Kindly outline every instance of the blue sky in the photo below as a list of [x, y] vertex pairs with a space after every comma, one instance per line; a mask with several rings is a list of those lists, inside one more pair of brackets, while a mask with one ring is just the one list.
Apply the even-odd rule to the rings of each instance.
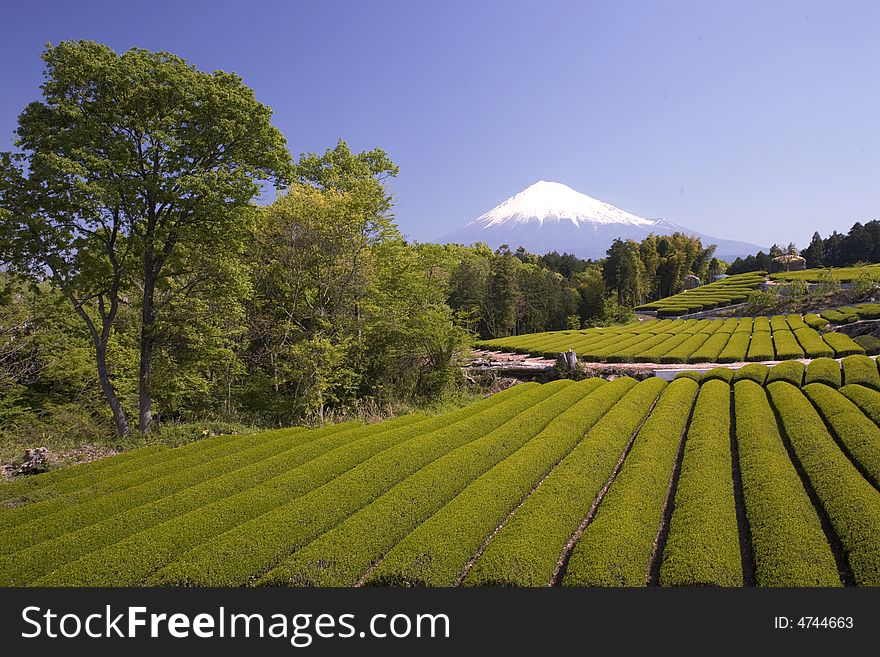
[[712, 235], [768, 245], [772, 242], [806, 244], [814, 231], [846, 230], [854, 222], [880, 218], [880, 2], [680, 2], [484, 2], [228, 1], [78, 2], [7, 3], [0, 26], [0, 64], [4, 91], [0, 98], [0, 149], [9, 149], [18, 112], [39, 94], [43, 67], [39, 55], [47, 42], [85, 38], [106, 43], [119, 52], [133, 46], [176, 52], [201, 69], [237, 71], [272, 110], [294, 153], [323, 151], [344, 137], [356, 151], [381, 146], [402, 169], [393, 186], [397, 222], [407, 235], [425, 242], [467, 222], [538, 179], [555, 180], [641, 216], [662, 217]]

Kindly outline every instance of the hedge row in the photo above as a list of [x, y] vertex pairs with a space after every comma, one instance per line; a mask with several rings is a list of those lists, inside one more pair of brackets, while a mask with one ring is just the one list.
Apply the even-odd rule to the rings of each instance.
[[783, 381], [767, 385], [767, 390], [797, 457], [826, 513], [844, 550], [856, 583], [860, 585], [880, 586], [880, 552], [877, 548], [877, 538], [880, 534], [880, 493], [863, 477], [839, 448], [811, 403], [798, 388]]
[[701, 385], [686, 439], [680, 477], [675, 495], [674, 508], [660, 572], [661, 585], [686, 586], [699, 585], [742, 586], [743, 576], [732, 474], [730, 423], [731, 387], [722, 381], [709, 381]]
[[858, 406], [836, 390], [820, 384], [811, 384], [803, 388], [803, 393], [809, 398], [824, 420], [827, 426], [843, 446], [847, 453], [874, 486], [880, 488], [880, 428], [860, 410]]
[[265, 514], [238, 525], [209, 543], [204, 543], [158, 571], [147, 580], [150, 584], [224, 585], [229, 586], [243, 585], [342, 522], [405, 479], [456, 449], [490, 436], [499, 428], [508, 425], [503, 433], [508, 436], [532, 414], [535, 406], [568, 385], [571, 381], [557, 381], [539, 387], [467, 422], [460, 428], [444, 429], [394, 447], [360, 464], [336, 479], [296, 499], [277, 505]]
[[786, 381], [798, 386], [802, 386], [805, 375], [805, 368], [804, 364], [798, 361], [788, 361], [774, 365], [769, 369], [766, 381], [768, 383], [776, 381]]
[[836, 564], [817, 514], [789, 457], [777, 428], [777, 421], [763, 388], [751, 381], [741, 381], [734, 386], [736, 430], [745, 509], [752, 539], [756, 581], [759, 586], [841, 586]]
[[840, 387], [840, 393], [857, 405], [864, 414], [872, 420], [875, 424], [880, 425], [880, 392], [862, 386], [854, 385]]
[[[390, 440], [406, 435], [416, 435], [428, 423], [427, 419], [412, 414], [392, 421], [363, 426], [354, 433], [346, 426], [339, 425], [339, 430], [332, 431], [333, 427], [314, 431], [318, 437], [309, 443], [270, 458], [259, 460], [236, 470], [218, 470], [218, 475], [199, 484], [127, 511], [107, 515], [100, 509], [86, 509], [77, 511], [80, 528], [66, 531], [49, 527], [51, 538], [14, 553], [4, 545], [4, 556], [0, 558], [0, 582], [9, 585], [27, 584], [87, 555], [137, 534], [144, 539], [147, 530], [189, 513], [198, 514], [201, 507], [237, 493], [257, 489], [260, 496], [267, 497], [276, 489], [291, 491], [290, 473], [312, 460], [328, 454], [343, 452], [346, 458], [364, 458]], [[149, 551], [142, 546], [133, 549], [135, 554]]]
[[[400, 460], [405, 462], [412, 453], [414, 460], [442, 454], [445, 445], [464, 444], [522, 411], [541, 387], [537, 384], [523, 384], [449, 414], [430, 419], [416, 427], [382, 432], [380, 436], [335, 449], [309, 462], [285, 472], [263, 485], [241, 491], [221, 492], [211, 500], [195, 507], [191, 505], [179, 516], [117, 541], [109, 540], [104, 548], [98, 549], [40, 579], [36, 583], [48, 585], [136, 585], [162, 565], [212, 539], [219, 545], [217, 537], [296, 499], [336, 480], [351, 480], [356, 473], [379, 470], [377, 477], [382, 479], [382, 470], [394, 470]], [[238, 554], [231, 552], [228, 558], [234, 560], [251, 550], [246, 544]]]
[[842, 333], [836, 332], [831, 332], [824, 334], [823, 339], [834, 350], [835, 356], [839, 358], [851, 355], [865, 355], [865, 349], [856, 343], [848, 336]]
[[579, 442], [584, 436], [635, 384], [634, 380], [622, 378], [604, 386], [552, 421], [542, 433], [521, 450], [487, 472], [394, 547], [377, 566], [367, 581], [368, 584], [416, 586], [451, 586], [458, 581], [469, 561], [502, 522]]
[[641, 382], [626, 394], [593, 428], [584, 440], [566, 457], [498, 532], [463, 580], [464, 585], [502, 584], [532, 586], [545, 586], [552, 578], [567, 541], [571, 538], [587, 515], [597, 496], [609, 478], [631, 437], [648, 413], [652, 404], [667, 384], [655, 376]]
[[817, 330], [821, 330], [827, 328], [828, 322], [824, 319], [818, 315], [813, 313], [803, 315], [803, 321], [810, 327]]
[[[21, 539], [29, 546], [41, 538], [40, 525], [53, 522], [53, 518], [66, 514], [67, 507], [76, 507], [77, 512], [87, 508], [100, 508], [106, 513], [119, 513], [138, 501], [147, 502], [180, 489], [200, 482], [216, 473], [277, 454], [320, 437], [303, 429], [292, 435], [282, 435], [272, 439], [260, 438], [259, 434], [249, 435], [247, 441], [232, 440], [226, 444], [202, 451], [189, 450], [183, 457], [171, 458], [176, 449], [165, 450], [163, 459], [147, 467], [92, 481], [90, 486], [83, 487], [64, 495], [59, 495], [33, 503], [16, 510], [0, 531], [0, 545], [4, 542], [9, 533], [28, 534]], [[349, 427], [337, 426], [328, 429], [335, 432]]]
[[727, 344], [731, 334], [724, 332], [718, 332], [709, 337], [698, 350], [691, 355], [689, 362], [716, 362]]
[[141, 484], [142, 471], [138, 470], [128, 475], [120, 475], [106, 481], [97, 481], [91, 488], [96, 491], [87, 497], [79, 496], [58, 500], [50, 499], [23, 508], [13, 519], [18, 520], [0, 531], [0, 545], [9, 550], [18, 550], [51, 538], [59, 534], [76, 530], [102, 519], [162, 498], [173, 493], [201, 483], [221, 474], [294, 450], [319, 438], [306, 432], [301, 440], [277, 438], [228, 455], [201, 463], [180, 459], [168, 465], [163, 476], [150, 478]]
[[699, 387], [695, 382], [685, 379], [673, 382], [664, 391], [653, 411], [639, 432], [618, 476], [603, 500], [594, 519], [587, 527], [572, 553], [563, 583], [567, 586], [641, 586], [645, 584], [672, 474], [689, 415]]
[[719, 355], [718, 362], [722, 363], [739, 362], [745, 361], [749, 350], [749, 346], [752, 334], [738, 331], [732, 334], [727, 344]]
[[666, 354], [660, 354], [659, 363], [685, 363], [712, 337], [706, 333], [695, 333], [686, 340], [674, 348], [670, 349]]
[[764, 361], [773, 360], [775, 353], [770, 331], [757, 331], [752, 334], [747, 355], [747, 360], [752, 361]]
[[[532, 407], [527, 414], [503, 425], [479, 439], [453, 450], [414, 473], [276, 566], [259, 582], [265, 584], [307, 586], [354, 586], [365, 572], [396, 544], [486, 472], [520, 451], [525, 450], [554, 418], [569, 411], [598, 386], [593, 379], [563, 389]], [[186, 579], [186, 568], [179, 565], [166, 569], [166, 577], [173, 582], [178, 575]]]
[[805, 354], [795, 335], [795, 333], [789, 330], [782, 330], [778, 331], [774, 331], [772, 335], [773, 346], [775, 353], [775, 360], [786, 360], [803, 358]]
[[843, 375], [843, 381], [844, 385], [851, 384], [863, 385], [876, 389], [880, 389], [880, 375], [875, 359], [862, 355], [852, 355], [842, 359], [841, 363]]
[[853, 337], [853, 340], [863, 348], [868, 355], [875, 355], [880, 354], [880, 339], [872, 335], [861, 335]]
[[798, 342], [805, 352], [810, 358], [833, 357], [835, 354], [834, 350], [826, 343], [818, 332], [811, 328], [799, 328], [794, 331], [795, 336]]
[[561, 351], [572, 349], [582, 360], [613, 362], [649, 362], [672, 363], [764, 361], [863, 354], [866, 350], [851, 338], [831, 332], [826, 339], [795, 314], [789, 317], [781, 316], [720, 320], [650, 320], [633, 325], [609, 328], [553, 332], [507, 338], [480, 343], [485, 346], [553, 357]]
[[100, 459], [90, 462], [52, 470], [48, 472], [26, 477], [20, 477], [10, 482], [0, 482], [0, 502], [15, 499], [26, 501], [37, 491], [43, 491], [62, 483], [75, 480], [84, 487], [93, 482], [93, 476], [100, 472], [102, 476], [111, 475], [121, 469], [134, 469], [137, 462], [169, 449], [165, 446], [155, 445], [128, 451], [114, 456]]
[[770, 368], [764, 364], [758, 363], [751, 363], [740, 368], [733, 373], [732, 381], [735, 382], [743, 380], [750, 380], [762, 385], [767, 378]]
[[804, 384], [817, 383], [822, 383], [837, 388], [841, 386], [842, 376], [840, 363], [832, 358], [819, 358], [812, 361], [807, 365], [804, 380]]
[[[156, 480], [167, 474], [170, 469], [182, 469], [267, 442], [266, 438], [257, 433], [238, 436], [225, 436], [225, 441], [214, 438], [193, 442], [180, 447], [159, 451], [147, 458], [138, 460], [123, 468], [110, 471], [102, 470], [102, 476], [97, 480], [92, 476], [70, 478], [55, 485], [36, 491], [28, 496], [30, 503], [4, 523], [9, 527], [43, 516], [49, 509], [80, 502], [111, 491], [120, 491], [124, 484], [131, 486]], [[285, 439], [308, 439], [305, 429], [299, 428], [276, 433], [272, 436], [282, 444]]]

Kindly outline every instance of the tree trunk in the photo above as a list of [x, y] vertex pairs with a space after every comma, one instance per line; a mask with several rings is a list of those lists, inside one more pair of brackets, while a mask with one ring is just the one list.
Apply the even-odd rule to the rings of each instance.
[[142, 320], [140, 346], [139, 388], [139, 428], [142, 433], [149, 433], [152, 418], [151, 403], [151, 396], [149, 386], [149, 380], [152, 366], [154, 339], [152, 333], [154, 321], [154, 308], [155, 274], [152, 267], [152, 253], [148, 252], [145, 258], [144, 277], [144, 294], [142, 312]]
[[100, 386], [107, 400], [112, 412], [118, 435], [125, 438], [130, 432], [130, 428], [122, 408], [115, 391], [110, 381], [106, 363], [106, 344], [99, 341], [95, 346], [98, 373]]

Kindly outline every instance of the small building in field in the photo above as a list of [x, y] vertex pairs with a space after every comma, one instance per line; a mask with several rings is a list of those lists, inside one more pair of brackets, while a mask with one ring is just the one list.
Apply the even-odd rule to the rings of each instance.
[[802, 257], [795, 255], [783, 255], [772, 259], [770, 266], [770, 273], [798, 271], [802, 271], [806, 269], [806, 260]]
[[699, 278], [693, 274], [689, 274], [684, 277], [682, 285], [683, 290], [689, 290], [694, 289], [700, 286], [701, 282]]

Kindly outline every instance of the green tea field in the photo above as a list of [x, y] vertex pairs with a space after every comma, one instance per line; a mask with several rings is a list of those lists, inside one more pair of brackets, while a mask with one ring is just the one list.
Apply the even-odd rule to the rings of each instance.
[[831, 359], [750, 370], [735, 379], [710, 374], [700, 378], [560, 381], [517, 385], [464, 408], [436, 416], [412, 415], [369, 425], [356, 423], [211, 438], [173, 449], [152, 447], [7, 483], [0, 487], [0, 584], [8, 586], [348, 586], [371, 585], [432, 586], [643, 586], [647, 585], [798, 586], [880, 585], [880, 377], [874, 359], [853, 355], [841, 367]]
[[555, 357], [558, 352], [573, 350], [581, 360], [597, 362], [695, 363], [707, 362], [730, 363], [748, 361], [767, 361], [827, 357], [840, 357], [866, 353], [866, 349], [844, 333], [832, 332], [821, 334], [815, 329], [825, 327], [828, 321], [817, 316], [792, 314], [787, 316], [732, 318], [728, 319], [652, 320], [604, 328], [538, 333], [483, 341], [478, 343], [479, 348]]

